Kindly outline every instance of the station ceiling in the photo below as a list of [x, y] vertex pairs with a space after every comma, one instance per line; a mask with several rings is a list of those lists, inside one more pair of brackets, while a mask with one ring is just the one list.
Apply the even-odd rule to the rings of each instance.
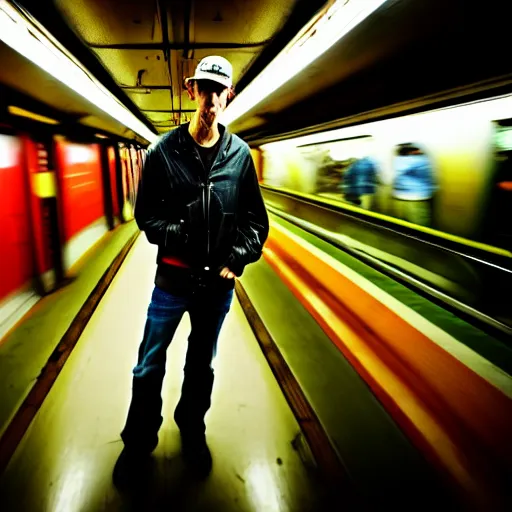
[[[160, 134], [189, 119], [194, 106], [190, 101], [183, 87], [183, 79], [192, 75], [199, 60], [209, 54], [222, 55], [233, 64], [235, 87], [242, 89], [324, 4], [326, 0], [155, 0], [144, 2], [136, 0], [20, 0], [13, 3], [30, 15], [65, 47], [89, 71], [151, 128]], [[97, 109], [5, 45], [0, 42], [0, 58], [5, 65], [0, 68], [0, 82], [61, 111], [71, 119], [79, 119], [81, 123], [130, 136], [130, 132], [104, 116]]]
[[[421, 98], [435, 97], [449, 90], [464, 99], [476, 94], [500, 93], [511, 89], [512, 62], [507, 56], [509, 28], [506, 2], [491, 0], [485, 3], [469, 0], [388, 0], [374, 13], [334, 45], [316, 61], [231, 125], [231, 130], [244, 136], [250, 143], [338, 119], [355, 117], [394, 105], [409, 104]], [[154, 132], [162, 133], [189, 119], [193, 108], [183, 88], [183, 79], [192, 74], [198, 61], [207, 54], [222, 55], [233, 63], [235, 89], [240, 93], [313, 16], [317, 15], [331, 3], [324, 0], [94, 0], [20, 0], [16, 3], [28, 12], [68, 50], [129, 109]], [[135, 135], [0, 42], [0, 82], [63, 113], [69, 120], [128, 137]]]

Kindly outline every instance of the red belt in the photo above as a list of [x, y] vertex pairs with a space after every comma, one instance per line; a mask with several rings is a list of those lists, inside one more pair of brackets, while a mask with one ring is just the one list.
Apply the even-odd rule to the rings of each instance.
[[177, 258], [173, 257], [162, 257], [162, 262], [167, 264], [176, 266], [184, 268], [189, 268], [189, 265], [186, 264], [181, 260]]

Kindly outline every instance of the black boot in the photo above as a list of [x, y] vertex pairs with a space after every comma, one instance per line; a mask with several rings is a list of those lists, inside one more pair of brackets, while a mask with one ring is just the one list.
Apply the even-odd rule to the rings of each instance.
[[162, 406], [161, 387], [163, 376], [162, 374], [154, 374], [143, 377], [134, 378], [132, 386], [132, 396], [125, 425], [121, 433], [121, 437], [125, 445], [131, 452], [150, 453], [155, 449], [158, 444], [158, 433], [163, 421], [161, 413]]
[[135, 491], [145, 486], [149, 479], [152, 465], [151, 453], [146, 451], [143, 452], [130, 450], [125, 447], [122, 451], [116, 462], [113, 472], [113, 483], [119, 490], [124, 491], [128, 490]]
[[212, 467], [212, 457], [204, 434], [192, 434], [181, 431], [182, 453], [184, 459], [188, 467], [194, 475], [200, 478], [205, 478], [210, 474]]
[[196, 476], [203, 478], [209, 475], [212, 467], [212, 458], [206, 442], [204, 421], [200, 418], [196, 418], [196, 422], [191, 422], [182, 403], [179, 403], [174, 414], [174, 418], [180, 431], [183, 457], [188, 466]]

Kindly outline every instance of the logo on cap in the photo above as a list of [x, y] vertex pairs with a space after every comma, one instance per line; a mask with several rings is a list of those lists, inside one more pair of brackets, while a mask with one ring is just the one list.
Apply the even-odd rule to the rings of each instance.
[[222, 76], [226, 78], [230, 78], [230, 77], [229, 73], [224, 70], [222, 66], [216, 63], [212, 63], [206, 60], [205, 60], [201, 62], [199, 66], [199, 70], [203, 72], [212, 73]]

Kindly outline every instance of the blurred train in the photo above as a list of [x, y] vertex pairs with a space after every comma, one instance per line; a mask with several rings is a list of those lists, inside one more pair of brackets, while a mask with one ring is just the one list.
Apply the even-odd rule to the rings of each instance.
[[460, 237], [470, 243], [478, 242], [507, 251], [512, 251], [512, 96], [508, 95], [456, 106], [330, 130], [261, 145], [261, 181], [265, 185], [336, 200], [350, 208], [356, 208], [368, 215], [383, 215], [389, 220], [399, 219], [423, 228]]
[[[113, 141], [100, 134], [78, 140], [43, 129], [33, 122], [34, 129], [21, 129], [0, 123], [0, 189], [2, 196], [0, 203], [0, 328], [17, 309], [26, 309], [41, 296], [57, 288], [66, 280], [73, 265], [108, 231], [133, 218], [133, 208], [145, 150], [127, 141], [123, 142]], [[19, 109], [19, 115], [31, 115]]]

